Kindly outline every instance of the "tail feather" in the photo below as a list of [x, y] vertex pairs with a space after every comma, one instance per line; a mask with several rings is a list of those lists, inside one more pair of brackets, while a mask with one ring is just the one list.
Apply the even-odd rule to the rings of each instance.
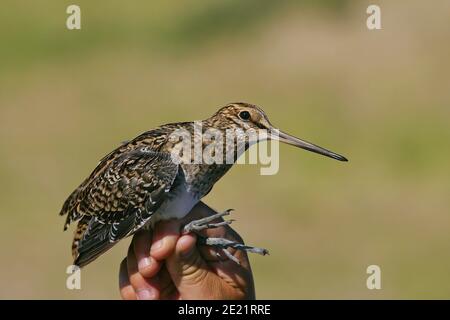
[[96, 259], [101, 255], [111, 248], [116, 243], [104, 243], [93, 250], [86, 252], [82, 252], [76, 257], [74, 261], [74, 265], [76, 265], [81, 268], [87, 265]]
[[127, 218], [117, 223], [107, 223], [101, 222], [90, 216], [85, 216], [79, 221], [74, 235], [74, 239], [72, 245], [72, 253], [75, 265], [82, 267], [93, 261], [116, 244], [121, 239], [136, 231], [140, 225], [136, 225], [136, 215], [133, 214], [128, 216]]
[[111, 225], [106, 224], [102, 224], [94, 220], [94, 218], [88, 217], [83, 217], [78, 223], [77, 228], [75, 231], [72, 247], [72, 253], [74, 260], [74, 264], [81, 268], [93, 261], [113, 246], [114, 246], [115, 242], [111, 242], [108, 233]]

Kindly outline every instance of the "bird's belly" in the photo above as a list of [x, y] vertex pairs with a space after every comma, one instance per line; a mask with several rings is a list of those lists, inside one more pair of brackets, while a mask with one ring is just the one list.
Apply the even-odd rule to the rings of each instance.
[[180, 186], [175, 192], [176, 195], [170, 199], [166, 200], [156, 212], [156, 216], [153, 222], [156, 222], [160, 220], [166, 220], [174, 218], [180, 219], [187, 215], [191, 210], [199, 201], [198, 197], [197, 197], [192, 193], [187, 190], [185, 186]]

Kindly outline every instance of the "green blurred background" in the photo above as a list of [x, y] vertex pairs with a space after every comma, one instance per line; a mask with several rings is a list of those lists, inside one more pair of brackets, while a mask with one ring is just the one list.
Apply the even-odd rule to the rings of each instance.
[[[66, 266], [71, 263], [70, 246], [73, 231], [62, 233], [63, 219], [57, 216], [64, 199], [89, 174], [100, 158], [123, 141], [163, 123], [203, 119], [228, 102], [245, 101], [263, 106], [273, 123], [288, 132], [348, 156], [351, 162], [345, 164], [282, 145], [279, 174], [261, 177], [258, 165], [236, 166], [216, 186], [205, 202], [217, 209], [236, 208], [234, 227], [248, 243], [269, 248], [271, 256], [251, 256], [258, 298], [450, 298], [450, 75], [450, 1], [376, 1], [381, 6], [383, 31], [369, 31], [366, 27], [366, 7], [375, 1], [304, 1], [235, 0], [147, 1], [39, 1], [3, 0], [0, 5], [0, 217], [0, 298], [118, 298], [117, 268], [130, 240], [125, 240], [82, 272], [82, 290], [66, 290]], [[65, 26], [67, 5], [76, 3], [82, 8], [82, 31], [68, 31]], [[366, 289], [366, 268], [375, 263], [382, 269], [382, 290]]]

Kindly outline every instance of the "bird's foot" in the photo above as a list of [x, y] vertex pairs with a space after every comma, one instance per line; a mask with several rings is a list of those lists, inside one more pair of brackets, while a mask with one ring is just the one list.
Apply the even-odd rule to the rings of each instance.
[[[263, 255], [269, 254], [268, 250], [263, 248], [254, 247], [245, 245], [241, 243], [233, 241], [223, 238], [211, 238], [205, 237], [200, 235], [199, 240], [201, 244], [218, 248], [231, 260], [239, 264], [240, 264], [239, 260], [234, 256], [226, 249], [231, 248], [235, 249], [258, 254]], [[228, 209], [223, 212], [212, 215], [201, 219], [195, 220], [185, 225], [183, 229], [183, 233], [187, 233], [192, 232], [198, 233], [200, 231], [210, 228], [215, 228], [231, 224], [234, 220], [221, 221], [216, 223], [211, 222], [222, 217], [230, 214], [233, 209]]]
[[256, 247], [249, 246], [238, 242], [233, 241], [223, 238], [199, 238], [200, 242], [205, 245], [220, 248], [225, 255], [231, 260], [239, 264], [240, 264], [239, 260], [228, 251], [227, 248], [233, 248], [237, 250], [240, 250], [248, 252], [255, 253], [262, 255], [267, 255], [270, 253], [267, 249]]
[[230, 214], [230, 212], [234, 209], [228, 209], [223, 212], [219, 213], [200, 219], [192, 221], [186, 225], [184, 226], [183, 231], [185, 233], [193, 232], [197, 232], [205, 229], [214, 228], [231, 224], [234, 220], [230, 219], [232, 220], [223, 221], [215, 223], [210, 223], [213, 221], [222, 217]]

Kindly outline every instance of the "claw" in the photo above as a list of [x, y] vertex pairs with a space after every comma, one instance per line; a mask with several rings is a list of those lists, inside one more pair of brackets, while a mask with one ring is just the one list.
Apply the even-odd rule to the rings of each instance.
[[256, 253], [262, 255], [268, 255], [269, 253], [267, 249], [256, 247], [249, 246], [223, 238], [205, 238], [201, 240], [203, 244], [215, 247], [221, 248], [224, 254], [231, 260], [239, 264], [240, 264], [236, 257], [235, 257], [226, 249], [230, 247], [238, 250], [242, 250], [247, 252]]
[[[220, 248], [223, 253], [231, 260], [240, 265], [239, 260], [228, 251], [227, 248], [233, 248], [237, 250], [241, 250], [262, 255], [266, 255], [269, 254], [268, 250], [261, 248], [248, 246], [241, 243], [235, 242], [227, 239], [221, 238], [206, 238], [201, 236], [197, 239], [201, 244], [215, 247]], [[184, 226], [183, 233], [196, 232], [206, 229], [219, 227], [231, 224], [235, 219], [230, 219], [225, 221], [221, 221], [216, 223], [211, 222], [222, 217], [230, 214], [234, 209], [229, 209], [222, 212], [211, 215], [204, 218], [192, 221]]]
[[234, 220], [233, 219], [216, 223], [210, 223], [213, 221], [224, 216], [229, 215], [232, 210], [235, 210], [233, 209], [228, 209], [223, 212], [217, 213], [207, 217], [200, 219], [192, 221], [186, 225], [185, 225], [183, 229], [183, 233], [187, 233], [195, 231], [199, 231], [210, 228], [216, 228], [222, 226], [231, 224]]
[[240, 261], [234, 256], [225, 248], [223, 249], [222, 250], [222, 251], [228, 258], [229, 259], [233, 261], [239, 265], [240, 265]]

